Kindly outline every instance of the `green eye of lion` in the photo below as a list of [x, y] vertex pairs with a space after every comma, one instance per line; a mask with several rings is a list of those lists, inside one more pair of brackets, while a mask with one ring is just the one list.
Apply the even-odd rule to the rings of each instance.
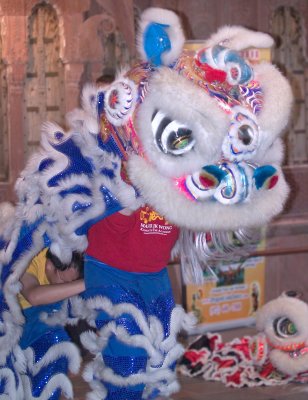
[[170, 135], [168, 139], [168, 146], [172, 151], [172, 149], [177, 150], [185, 149], [190, 143], [192, 140], [192, 135], [191, 137], [192, 132], [187, 129], [181, 128], [176, 132], [169, 133], [171, 134]]
[[166, 116], [163, 112], [156, 110], [152, 116], [151, 125], [155, 143], [159, 150], [163, 152], [174, 156], [178, 156], [190, 151], [193, 147], [195, 143], [192, 130], [191, 130], [183, 124]]
[[296, 326], [289, 318], [285, 317], [280, 317], [282, 318], [277, 318], [274, 322], [274, 329], [277, 336], [282, 337], [286, 337], [293, 336], [297, 334], [297, 330]]

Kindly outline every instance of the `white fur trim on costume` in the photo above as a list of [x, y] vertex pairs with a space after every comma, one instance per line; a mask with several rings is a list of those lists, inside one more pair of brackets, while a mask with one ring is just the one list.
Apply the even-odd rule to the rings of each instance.
[[[96, 297], [85, 302], [89, 309], [94, 309], [98, 312], [102, 310], [107, 313], [114, 319], [124, 314], [130, 314], [141, 330], [142, 334], [130, 335], [124, 327], [120, 325], [118, 326], [115, 321], [111, 321], [99, 330], [98, 334], [91, 332], [86, 332], [81, 335], [82, 344], [90, 351], [96, 355], [95, 360], [86, 366], [83, 376], [85, 380], [89, 382], [93, 392], [91, 393], [93, 399], [100, 398], [104, 399], [105, 388], [101, 380], [119, 386], [127, 386], [142, 383], [146, 383], [145, 393], [150, 393], [154, 387], [159, 389], [163, 395], [168, 395], [178, 390], [178, 385], [175, 372], [170, 369], [170, 366], [183, 354], [184, 350], [183, 346], [176, 342], [176, 337], [178, 333], [191, 317], [186, 317], [184, 310], [181, 306], [176, 306], [171, 314], [170, 325], [170, 334], [165, 339], [162, 324], [157, 317], [151, 316], [147, 319], [141, 311], [130, 303], [124, 303], [113, 305], [108, 298], [100, 297]], [[129, 346], [143, 348], [148, 355], [148, 359], [146, 371], [131, 375], [127, 377], [123, 377], [116, 374], [109, 368], [105, 366], [101, 353], [107, 345], [111, 335], [116, 335], [117, 339]]]
[[97, 86], [91, 83], [88, 83], [83, 86], [81, 100], [82, 107], [84, 111], [92, 116], [96, 119], [97, 119], [97, 97], [99, 90]]
[[0, 365], [6, 363], [6, 359], [9, 354], [14, 348], [18, 342], [21, 336], [22, 332], [22, 327], [16, 324], [16, 320], [14, 318], [9, 312], [3, 312], [3, 321], [0, 326], [0, 331], [2, 334], [0, 338]]
[[[86, 319], [90, 326], [95, 327], [95, 319], [97, 315], [97, 311], [94, 309], [90, 309], [87, 305], [86, 300], [85, 300], [80, 296], [72, 296], [74, 297], [70, 298], [71, 312], [73, 318], [84, 319]], [[68, 320], [68, 323], [70, 323], [70, 320]]]
[[[41, 370], [41, 369], [47, 366], [63, 356], [67, 358], [69, 370], [74, 374], [78, 373], [81, 362], [79, 351], [73, 343], [65, 342], [58, 343], [50, 347], [46, 353], [39, 361], [35, 362], [35, 357], [33, 349], [30, 347], [23, 351], [26, 359], [27, 374], [22, 374], [22, 378], [24, 390], [24, 399], [32, 399], [32, 383], [29, 376], [36, 376]], [[73, 398], [73, 390], [72, 385], [68, 377], [61, 373], [52, 376], [46, 384], [38, 400], [48, 400], [51, 394], [59, 387], [66, 398]]]
[[172, 11], [153, 7], [145, 10], [141, 15], [139, 29], [137, 39], [137, 48], [141, 57], [143, 61], [148, 61], [144, 48], [143, 36], [146, 29], [150, 23], [155, 22], [161, 24], [171, 25], [167, 29], [171, 43], [171, 50], [168, 52], [162, 54], [162, 60], [164, 65], [169, 65], [173, 63], [179, 56], [183, 48], [184, 43], [185, 39], [180, 20], [178, 16]]
[[70, 318], [68, 306], [68, 301], [70, 300], [64, 300], [62, 305], [60, 309], [55, 311], [53, 311], [50, 313], [44, 312], [40, 313], [40, 320], [51, 326], [59, 325], [63, 326], [67, 323], [69, 323], [72, 325], [76, 325], [79, 319], [80, 318]]
[[[62, 374], [53, 375], [47, 383], [42, 392], [40, 396], [35, 398], [35, 400], [49, 400], [50, 396], [56, 389], [60, 388], [64, 396], [69, 399], [73, 399], [73, 388], [71, 383], [68, 377], [61, 373]], [[34, 399], [32, 395], [32, 387], [30, 379], [27, 375], [22, 375], [22, 379], [24, 390], [24, 399]]]
[[[9, 224], [6, 231], [10, 240], [7, 247], [0, 252], [0, 272], [3, 265], [10, 263], [20, 239], [20, 232], [24, 226], [37, 225], [31, 236], [30, 246], [26, 246], [20, 256], [15, 260], [9, 276], [6, 281], [2, 283], [6, 303], [10, 309], [2, 314], [3, 321], [0, 325], [1, 334], [0, 341], [0, 365], [5, 365], [7, 356], [13, 351], [21, 336], [24, 319], [16, 296], [20, 289], [19, 280], [32, 259], [45, 245], [44, 241], [45, 237], [51, 240], [51, 250], [65, 262], [70, 262], [72, 251], [76, 250], [83, 251], [87, 245], [86, 235], [77, 234], [76, 230], [91, 220], [103, 215], [106, 206], [101, 187], [108, 188], [119, 202], [123, 201], [124, 205], [136, 206], [135, 189], [123, 182], [120, 176], [120, 159], [108, 154], [98, 146], [98, 140], [97, 136], [99, 129], [96, 112], [91, 102], [84, 98], [84, 105], [87, 110], [75, 110], [69, 117], [70, 125], [75, 127], [66, 133], [58, 124], [45, 123], [42, 129], [41, 148], [29, 160], [15, 186], [19, 201], [14, 210], [5, 212]], [[64, 145], [71, 140], [80, 150], [83, 156], [93, 168], [93, 173], [87, 174], [72, 170], [67, 178], [63, 178], [62, 174], [70, 164], [70, 157], [58, 151], [57, 146]], [[100, 171], [104, 168], [114, 171], [114, 179], [109, 178]], [[67, 316], [67, 312], [63, 310], [55, 318], [60, 318], [63, 324]], [[90, 99], [95, 88], [89, 86], [85, 91], [85, 95]], [[74, 211], [74, 204], [85, 205], [86, 209]], [[54, 177], [59, 177], [56, 185], [50, 185], [49, 180]], [[83, 185], [85, 190], [78, 192], [70, 189]], [[9, 214], [13, 215], [14, 211], [14, 218], [9, 218]], [[76, 323], [74, 318], [69, 322]], [[62, 190], [65, 194], [61, 195]]]
[[277, 349], [273, 349], [269, 354], [269, 358], [275, 368], [285, 374], [289, 376], [295, 376], [300, 373], [306, 372], [308, 369], [308, 356], [307, 354], [300, 356], [297, 358], [292, 358], [288, 352], [284, 352]]
[[[43, 241], [42, 236], [42, 224], [33, 235], [33, 245], [31, 249], [23, 253], [23, 257], [17, 260], [10, 275], [3, 286], [3, 291], [9, 310], [2, 313], [3, 322], [0, 326], [0, 330], [3, 334], [0, 338], [0, 364], [5, 364], [5, 360], [7, 356], [14, 348], [17, 344], [22, 334], [22, 325], [24, 322], [24, 317], [21, 311], [20, 306], [17, 300], [17, 294], [20, 290], [20, 285], [19, 280], [33, 257], [41, 250]], [[19, 223], [14, 228], [11, 241], [5, 253], [2, 253], [4, 264], [11, 257], [17, 243], [19, 228], [20, 230]], [[17, 206], [16, 215], [20, 217], [21, 208]]]
[[277, 167], [279, 179], [276, 185], [273, 189], [256, 193], [253, 199], [250, 203], [242, 203], [234, 206], [222, 205], [217, 202], [207, 201], [197, 204], [187, 199], [176, 191], [171, 185], [169, 180], [158, 173], [156, 169], [145, 160], [138, 156], [132, 155], [128, 163], [129, 177], [133, 183], [143, 196], [144, 200], [154, 208], [159, 213], [167, 217], [169, 221], [177, 225], [198, 231], [219, 230], [234, 230], [244, 227], [256, 227], [264, 225], [274, 216], [281, 212], [289, 190], [285, 180], [278, 166]]
[[287, 80], [278, 70], [275, 66], [267, 63], [263, 63], [254, 67], [256, 80], [259, 82], [263, 93], [263, 104], [262, 109], [258, 117], [258, 123], [263, 134], [261, 139], [260, 154], [264, 153], [278, 136], [281, 135], [287, 125], [290, 115], [292, 109], [293, 97], [291, 86]]
[[[46, 124], [42, 139], [43, 151], [40, 156], [33, 159], [23, 173], [23, 177], [18, 186], [19, 197], [27, 195], [31, 202], [28, 208], [32, 210], [40, 195], [45, 209], [39, 208], [39, 212], [45, 214], [49, 224], [47, 232], [52, 242], [52, 250], [63, 262], [70, 262], [72, 249], [84, 250], [87, 245], [86, 237], [82, 235], [76, 235], [75, 230], [91, 219], [103, 214], [105, 207], [104, 199], [100, 190], [102, 186], [108, 187], [114, 194], [121, 193], [120, 199], [131, 205], [135, 200], [135, 191], [120, 179], [120, 163], [118, 159], [103, 152], [97, 145], [97, 138], [90, 132], [86, 126], [82, 126], [82, 132], [73, 132], [66, 134], [55, 124]], [[90, 159], [97, 168], [91, 176], [77, 174], [65, 179], [61, 179], [56, 187], [50, 187], [46, 184], [50, 178], [59, 174], [65, 169], [69, 161], [67, 157], [53, 148], [50, 143], [64, 142], [70, 139], [77, 143], [84, 157]], [[76, 193], [62, 198], [59, 194], [64, 190], [68, 190], [76, 185], [82, 185], [91, 191], [91, 196]], [[40, 161], [49, 156], [54, 162], [47, 170], [38, 175], [37, 169]], [[87, 211], [82, 213], [71, 211], [76, 202], [92, 205]], [[116, 177], [112, 180], [105, 176], [101, 175], [100, 171], [103, 167], [113, 169]], [[62, 224], [63, 218], [68, 223]], [[29, 184], [30, 177], [33, 181]], [[56, 136], [60, 132], [61, 137]]]
[[10, 400], [14, 399], [15, 400], [22, 399], [19, 394], [18, 396], [18, 390], [16, 387], [16, 382], [14, 374], [12, 370], [8, 368], [0, 368], [0, 379], [4, 384], [4, 390], [2, 394], [1, 395], [1, 399], [6, 400]]
[[93, 392], [87, 393], [86, 400], [104, 400], [107, 395], [107, 390], [103, 384], [97, 377], [101, 375], [102, 368], [105, 364], [100, 362], [102, 358], [99, 354], [97, 357], [98, 361], [94, 360], [87, 364], [84, 369], [82, 376], [85, 381], [88, 382]]
[[164, 398], [167, 400], [172, 400], [169, 396], [180, 391], [180, 385], [177, 381], [173, 381], [171, 382], [158, 384], [154, 383], [155, 384], [148, 383], [145, 388], [143, 394], [143, 399], [147, 399], [149, 395], [151, 395], [154, 389], [158, 390], [161, 396], [158, 397], [159, 399]]
[[132, 304], [128, 303], [122, 303], [114, 305], [107, 297], [96, 296], [98, 297], [88, 299], [86, 303], [90, 309], [102, 310], [104, 311], [114, 318], [116, 318], [125, 313], [132, 315], [135, 320], [142, 331], [146, 336], [150, 336], [150, 331], [146, 320], [142, 311], [137, 308]]
[[68, 342], [62, 342], [54, 345], [50, 347], [46, 353], [39, 361], [35, 362], [35, 355], [33, 350], [30, 346], [25, 350], [25, 354], [27, 361], [27, 366], [31, 374], [35, 375], [39, 373], [41, 369], [47, 366], [61, 357], [66, 357], [68, 362], [68, 366], [70, 371], [75, 374], [79, 372], [81, 361], [80, 353], [76, 345], [72, 343]]
[[[74, 110], [66, 114], [66, 119], [67, 123], [72, 130], [82, 133], [82, 137], [84, 135], [83, 142], [86, 138], [87, 142], [91, 142], [95, 145], [92, 149], [95, 151], [96, 143], [91, 138], [90, 134], [95, 135], [99, 133], [99, 123], [97, 117], [97, 115], [93, 116], [91, 114], [87, 114], [84, 110], [78, 109], [74, 109]], [[78, 134], [76, 138], [78, 141]]]
[[25, 373], [26, 369], [26, 358], [24, 352], [18, 344], [13, 350], [13, 355], [15, 360], [14, 365], [16, 369], [19, 373]]
[[[115, 374], [113, 370], [106, 366], [102, 367], [102, 361], [97, 356], [94, 361], [90, 365], [94, 368], [96, 372], [95, 377], [112, 384], [118, 386], [128, 386], [140, 384], [145, 383], [154, 383], [165, 380], [167, 381], [174, 380], [175, 373], [170, 369], [162, 369], [164, 370], [156, 369], [150, 373], [146, 372], [142, 372], [138, 373], [125, 377]], [[85, 380], [87, 380], [91, 370], [91, 367], [89, 366], [86, 373], [83, 376]]]
[[228, 48], [239, 51], [250, 47], [269, 48], [273, 46], [274, 42], [273, 38], [269, 35], [265, 33], [250, 30], [244, 27], [240, 26], [223, 26], [215, 33], [205, 42], [205, 47], [212, 47], [216, 45], [221, 45]]

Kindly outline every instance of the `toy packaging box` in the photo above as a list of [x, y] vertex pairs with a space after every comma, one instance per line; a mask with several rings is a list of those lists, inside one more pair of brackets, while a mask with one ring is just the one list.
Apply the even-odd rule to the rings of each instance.
[[255, 320], [256, 311], [264, 304], [265, 257], [252, 257], [245, 260], [233, 263], [222, 262], [218, 264], [213, 268], [214, 275], [206, 271], [204, 273], [204, 285], [187, 285], [185, 289], [187, 311], [192, 311], [198, 319], [198, 324], [191, 333], [199, 333], [207, 331], [212, 331], [253, 324]]
[[[248, 60], [251, 65], [253, 65], [257, 64], [261, 62], [271, 62], [272, 60], [272, 53], [270, 48], [261, 48], [251, 47], [244, 50], [240, 51], [241, 56], [245, 59]], [[203, 41], [195, 40], [187, 40], [184, 47], [187, 51], [191, 51], [193, 53], [203, 47], [204, 42]]]

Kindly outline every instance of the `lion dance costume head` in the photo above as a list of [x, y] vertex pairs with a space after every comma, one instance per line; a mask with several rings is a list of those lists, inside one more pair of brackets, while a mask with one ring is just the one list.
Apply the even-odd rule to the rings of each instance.
[[[82, 92], [82, 108], [67, 114], [69, 132], [52, 123], [44, 124], [40, 150], [32, 156], [15, 186], [19, 201], [0, 231], [1, 312], [0, 317], [0, 378], [10, 376], [0, 388], [4, 394], [16, 399], [23, 398], [23, 389], [18, 376], [22, 362], [18, 341], [22, 331], [23, 317], [16, 300], [16, 294], [20, 289], [19, 280], [30, 261], [46, 245], [64, 262], [69, 262], [73, 250], [83, 251], [87, 246], [87, 231], [91, 225], [124, 207], [137, 208], [144, 202], [180, 228], [201, 232], [261, 227], [282, 210], [288, 191], [281, 169], [283, 154], [281, 135], [289, 119], [292, 96], [288, 82], [274, 66], [268, 63], [252, 66], [243, 57], [241, 51], [249, 47], [269, 47], [273, 45], [273, 39], [266, 34], [250, 31], [241, 27], [224, 27], [206, 41], [201, 49], [194, 53], [184, 50], [184, 37], [179, 19], [172, 11], [153, 8], [142, 13], [138, 39], [138, 46], [141, 62], [119, 74], [114, 82], [106, 87], [87, 85]], [[62, 376], [64, 389], [70, 394], [69, 384]], [[75, 370], [79, 366], [75, 359], [70, 365]]]
[[263, 365], [268, 358], [273, 366], [290, 381], [307, 382], [308, 360], [308, 331], [306, 321], [308, 314], [308, 307], [306, 303], [296, 296], [293, 296], [294, 293], [287, 292], [263, 306], [257, 316], [257, 329], [261, 332], [255, 338], [253, 345], [253, 358], [257, 364]]
[[127, 158], [127, 169], [129, 178], [144, 200], [150, 204], [176, 224], [197, 230], [228, 229], [264, 224], [281, 210], [288, 191], [279, 166], [282, 159], [282, 149], [280, 135], [288, 120], [292, 95], [287, 81], [274, 66], [267, 63], [253, 67], [237, 52], [250, 46], [267, 47], [273, 44], [272, 39], [267, 35], [235, 27], [223, 28], [204, 43], [204, 48], [193, 54], [183, 51], [184, 38], [177, 17], [170, 11], [162, 14], [159, 10], [151, 9], [144, 12], [138, 43], [143, 62], [117, 78], [103, 95], [104, 99], [101, 110], [102, 141]]

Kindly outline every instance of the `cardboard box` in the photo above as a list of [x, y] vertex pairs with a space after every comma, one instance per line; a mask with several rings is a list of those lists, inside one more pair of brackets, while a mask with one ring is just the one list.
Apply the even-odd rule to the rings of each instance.
[[186, 305], [187, 311], [192, 311], [198, 319], [198, 325], [194, 330], [188, 333], [194, 334], [209, 331], [213, 331], [251, 325], [255, 322], [255, 316], [256, 312], [264, 303], [265, 257], [252, 257], [240, 262], [232, 263], [223, 262], [213, 267], [217, 278], [205, 270], [203, 285], [186, 285]]
[[[246, 49], [239, 52], [243, 58], [249, 61], [249, 63], [253, 65], [259, 63], [263, 61], [270, 62], [272, 57], [270, 48], [251, 48], [253, 47]], [[204, 47], [204, 41], [198, 40], [187, 40], [184, 45], [184, 49], [190, 51], [194, 52], [199, 50]]]

